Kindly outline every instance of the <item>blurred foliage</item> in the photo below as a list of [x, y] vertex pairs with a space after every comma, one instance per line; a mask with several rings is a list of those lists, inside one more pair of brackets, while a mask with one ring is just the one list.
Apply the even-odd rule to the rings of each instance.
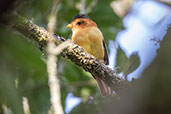
[[[22, 98], [25, 97], [29, 100], [30, 109], [32, 114], [46, 114], [50, 108], [50, 99], [46, 69], [46, 65], [42, 58], [41, 52], [29, 41], [25, 38], [17, 33], [6, 28], [2, 25], [0, 25], [0, 105], [5, 104], [12, 110], [14, 114], [23, 114], [22, 102]], [[65, 109], [65, 99], [69, 92], [72, 92], [74, 95], [82, 98], [84, 102], [83, 102], [70, 113], [86, 113], [86, 110], [92, 113], [96, 113], [100, 114], [101, 110], [100, 105], [103, 104], [104, 100], [100, 95], [100, 93], [94, 80], [91, 76], [80, 68], [68, 61], [64, 60], [59, 57], [59, 62], [58, 66], [59, 74], [61, 81], [61, 97], [63, 106]], [[123, 28], [121, 19], [115, 14], [109, 4], [114, 0], [98, 0], [97, 4], [92, 10], [89, 15], [98, 25], [104, 35], [106, 42], [109, 40], [114, 40], [117, 33]], [[32, 20], [37, 24], [46, 28], [48, 22], [49, 16], [53, 2], [53, 0], [18, 0], [17, 5], [16, 10], [19, 14], [24, 16]], [[76, 8], [76, 4], [80, 2], [80, 0], [61, 0], [60, 5], [59, 3], [57, 20], [56, 33], [66, 38], [70, 38], [71, 34], [71, 30], [67, 29], [66, 26], [72, 20], [73, 16], [77, 15], [80, 11]], [[119, 70], [123, 72], [127, 75], [138, 67], [139, 63], [138, 55], [134, 54], [127, 58], [123, 51], [119, 50], [117, 56], [118, 65], [121, 69]], [[91, 0], [87, 0], [87, 5], [91, 3]], [[138, 63], [134, 64], [134, 59]], [[93, 100], [88, 99], [93, 97]], [[127, 62], [126, 66], [123, 65]]]
[[114, 101], [118, 99], [118, 96], [114, 95], [115, 96], [110, 97], [112, 96], [108, 97], [103, 97], [99, 96], [91, 97], [85, 102], [80, 103], [80, 105], [76, 107], [72, 110], [70, 114], [79, 114], [81, 111], [81, 114], [88, 114], [86, 113], [91, 114], [105, 114], [107, 113], [103, 112], [103, 108], [102, 107], [105, 103], [110, 101]]
[[[0, 80], [0, 100], [0, 104], [5, 103], [2, 101], [7, 100], [7, 104], [11, 107], [12, 111], [16, 113], [17, 114], [22, 114], [22, 103], [21, 101], [23, 96], [28, 98], [29, 99], [29, 103], [34, 105], [30, 105], [30, 107], [33, 113], [41, 113], [41, 114], [49, 109], [49, 92], [47, 84], [47, 77], [46, 66], [44, 62], [39, 58], [41, 58], [41, 54], [39, 50], [31, 45], [30, 44], [27, 40], [16, 34], [11, 34], [7, 33], [10, 31], [5, 31], [1, 29], [0, 34], [1, 34], [0, 47], [1, 56], [0, 57], [0, 69], [1, 73]], [[41, 108], [44, 107], [43, 109]]]

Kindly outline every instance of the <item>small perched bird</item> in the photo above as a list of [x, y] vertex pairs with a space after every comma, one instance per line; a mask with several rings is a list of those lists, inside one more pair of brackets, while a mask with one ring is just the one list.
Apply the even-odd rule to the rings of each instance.
[[[90, 19], [87, 15], [79, 14], [73, 18], [71, 23], [67, 25], [67, 28], [71, 28], [72, 30], [72, 39], [74, 43], [80, 46], [88, 53], [92, 55], [98, 59], [101, 62], [107, 65], [108, 63], [109, 65], [108, 57], [108, 53], [106, 47], [106, 46], [102, 33], [98, 28], [96, 23]], [[101, 80], [98, 76], [94, 76], [100, 89], [101, 95], [103, 96], [107, 96], [111, 94], [111, 90], [108, 85], [105, 84], [103, 80]]]

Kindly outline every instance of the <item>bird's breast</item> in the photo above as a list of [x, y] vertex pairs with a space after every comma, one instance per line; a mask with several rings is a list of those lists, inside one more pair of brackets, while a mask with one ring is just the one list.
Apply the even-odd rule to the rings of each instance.
[[72, 40], [73, 40], [75, 44], [79, 45], [88, 53], [94, 56], [98, 59], [103, 59], [104, 57], [104, 53], [103, 40], [103, 36], [99, 29], [96, 27], [87, 27], [89, 28], [84, 28], [76, 30], [73, 31]]

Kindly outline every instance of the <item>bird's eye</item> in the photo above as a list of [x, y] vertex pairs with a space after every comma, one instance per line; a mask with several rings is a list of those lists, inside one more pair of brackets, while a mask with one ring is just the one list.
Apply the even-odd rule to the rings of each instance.
[[80, 21], [76, 23], [78, 24], [76, 25], [81, 25], [83, 23]]

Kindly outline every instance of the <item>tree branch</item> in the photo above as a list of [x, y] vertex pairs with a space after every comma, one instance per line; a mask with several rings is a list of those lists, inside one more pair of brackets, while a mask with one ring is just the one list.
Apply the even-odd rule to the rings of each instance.
[[[99, 76], [105, 83], [117, 93], [121, 90], [128, 87], [130, 84], [125, 80], [124, 80], [115, 73], [114, 71], [98, 61], [95, 57], [85, 52], [80, 46], [73, 44], [72, 45], [64, 51], [61, 55], [65, 58], [69, 59], [71, 61], [75, 64], [81, 67], [86, 71], [92, 74], [93, 75]], [[16, 14], [6, 14], [2, 16], [0, 21], [7, 25], [11, 28], [17, 31], [26, 37], [35, 42], [41, 51], [44, 52], [44, 48], [46, 47], [47, 41], [47, 40], [50, 36], [49, 32], [43, 28], [33, 23], [32, 21], [20, 16]], [[56, 46], [63, 42], [63, 38], [58, 36], [54, 38]]]

